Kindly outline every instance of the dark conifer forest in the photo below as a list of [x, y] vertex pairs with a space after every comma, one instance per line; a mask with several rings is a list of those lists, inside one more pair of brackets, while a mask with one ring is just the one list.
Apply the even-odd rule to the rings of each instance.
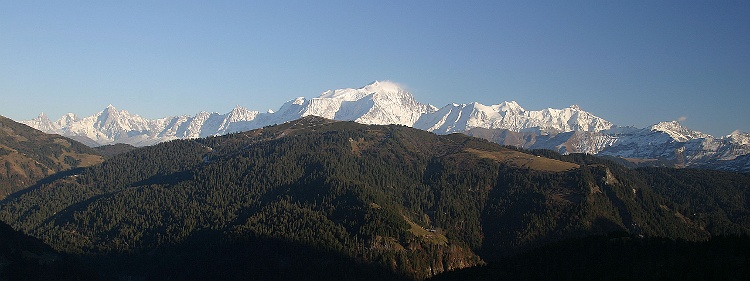
[[[57, 166], [59, 172], [39, 175], [31, 185], [8, 187], [12, 192], [0, 202], [0, 220], [16, 230], [0, 232], [0, 280], [19, 280], [19, 262], [54, 272], [60, 266], [82, 269], [79, 276], [58, 275], [58, 280], [417, 280], [432, 278], [440, 280], [662, 280], [666, 279], [747, 280], [750, 261], [750, 176], [745, 174], [689, 169], [653, 168], [627, 168], [612, 161], [588, 155], [562, 155], [549, 151], [525, 151], [458, 134], [441, 136], [402, 126], [367, 125], [308, 117], [293, 122], [223, 136], [189, 140], [178, 140], [142, 148], [110, 147], [103, 162]], [[24, 247], [36, 247], [61, 258], [50, 264], [24, 255]], [[6, 236], [33, 239], [38, 246], [10, 245]], [[102, 152], [83, 150], [103, 160]]]

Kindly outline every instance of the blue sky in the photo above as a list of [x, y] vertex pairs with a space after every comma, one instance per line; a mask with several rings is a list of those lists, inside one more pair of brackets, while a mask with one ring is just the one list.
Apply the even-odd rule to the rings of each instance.
[[315, 97], [325, 90], [363, 86], [375, 80], [392, 80], [405, 86], [419, 101], [441, 107], [451, 102], [494, 104], [513, 99], [526, 109], [561, 108], [575, 104], [616, 124], [643, 127], [662, 121], [681, 120], [689, 128], [720, 136], [736, 130], [750, 131], [750, 1], [452, 1], [173, 1], [0, 1], [0, 114], [16, 120], [31, 119], [43, 111], [53, 119], [71, 111], [81, 116], [93, 115], [110, 104], [148, 118], [197, 113], [202, 110], [227, 113], [237, 104], [255, 110], [277, 109], [281, 104], [298, 96]]

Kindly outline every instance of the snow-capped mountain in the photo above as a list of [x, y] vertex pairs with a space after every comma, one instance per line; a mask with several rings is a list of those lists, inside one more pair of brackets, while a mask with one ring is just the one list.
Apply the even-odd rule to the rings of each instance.
[[424, 114], [413, 126], [417, 128], [442, 134], [462, 132], [475, 128], [498, 129], [505, 129], [517, 132], [536, 132], [542, 134], [575, 131], [601, 131], [613, 127], [611, 123], [588, 112], [582, 110], [576, 105], [563, 109], [547, 109], [535, 111], [528, 111], [524, 109], [514, 101], [506, 102], [500, 104], [488, 106], [479, 103], [463, 104], [454, 104], [446, 106], [433, 113]]
[[693, 150], [704, 140], [711, 137], [703, 133], [691, 130], [683, 126], [677, 121], [661, 122], [648, 128], [615, 134], [612, 135], [613, 139], [612, 144], [599, 151], [598, 154], [612, 156], [651, 159], [668, 158], [675, 154], [675, 151], [688, 149]]
[[[742, 134], [737, 133], [723, 138], [717, 138], [685, 127], [676, 121], [659, 123], [648, 128], [635, 131], [629, 134], [618, 135], [615, 142], [597, 154], [626, 158], [659, 159], [673, 161], [677, 166], [692, 167], [722, 165], [726, 166], [729, 162], [734, 161], [740, 156], [750, 154], [750, 145], [746, 141], [750, 135], [746, 133]], [[739, 171], [750, 171], [738, 168]]]
[[[60, 130], [61, 126], [50, 120], [46, 114], [42, 112], [39, 116], [31, 120], [21, 121], [19, 122], [31, 127], [49, 134], [61, 134]], [[66, 115], [57, 122], [61, 122]]]
[[418, 103], [411, 94], [394, 83], [387, 81], [383, 82], [378, 81], [359, 89], [348, 89], [330, 90], [323, 93], [319, 97], [308, 100], [296, 100], [300, 109], [297, 113], [301, 116], [313, 115], [336, 120], [353, 121], [364, 124], [395, 124], [411, 126], [423, 115], [437, 110], [434, 106]]
[[70, 113], [53, 122], [43, 113], [34, 119], [20, 122], [45, 132], [65, 135], [93, 146], [124, 142], [138, 147], [175, 139], [195, 138], [232, 133], [295, 120], [308, 115], [367, 124], [396, 124], [410, 126], [440, 134], [463, 133], [492, 140], [499, 143], [533, 149], [550, 149], [563, 153], [585, 153], [616, 157], [642, 159], [679, 166], [715, 168], [750, 172], [750, 134], [737, 132], [725, 137], [717, 138], [686, 128], [676, 121], [659, 123], [647, 128], [619, 127], [574, 105], [563, 109], [526, 110], [513, 100], [493, 105], [476, 103], [447, 105], [439, 109], [431, 105], [419, 103], [410, 93], [395, 83], [387, 81], [376, 81], [359, 89], [351, 88], [325, 91], [316, 98], [299, 97], [283, 104], [278, 111], [258, 112], [239, 106], [225, 114], [201, 112], [191, 116], [185, 115], [149, 120], [110, 105], [101, 112], [82, 118]]
[[631, 162], [635, 165], [649, 165], [706, 168], [745, 172], [750, 172], [750, 134], [736, 132], [726, 137], [718, 138], [684, 127], [677, 121], [659, 123], [644, 129], [640, 129], [632, 127], [613, 127], [609, 129], [600, 131], [572, 131], [555, 134], [540, 135], [535, 133], [513, 132], [505, 129], [493, 130], [475, 128], [464, 132], [469, 135], [484, 138], [501, 144], [512, 145], [528, 149], [550, 149], [564, 154], [573, 153], [583, 153], [620, 158]]

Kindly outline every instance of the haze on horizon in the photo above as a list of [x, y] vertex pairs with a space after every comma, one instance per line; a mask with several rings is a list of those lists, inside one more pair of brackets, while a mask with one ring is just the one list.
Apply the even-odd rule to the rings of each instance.
[[228, 112], [237, 105], [260, 111], [275, 110], [283, 103], [299, 96], [314, 97], [329, 89], [357, 88], [376, 80], [392, 80], [405, 86], [418, 101], [441, 107], [450, 103], [480, 102], [487, 105], [514, 100], [528, 110], [566, 107], [574, 104], [615, 124], [643, 127], [662, 121], [679, 120], [689, 128], [720, 137], [736, 130], [750, 132], [750, 13], [750, 1], [685, 1], [604, 3], [600, 1], [562, 2], [516, 2], [494, 1], [439, 3], [432, 1], [357, 3], [333, 1], [312, 2], [294, 1], [221, 1], [202, 3], [197, 1], [57, 2], [35, 1], [5, 1], [0, 4], [0, 114], [16, 120], [32, 119], [43, 111], [53, 120], [70, 111], [84, 117], [96, 113], [110, 104], [148, 118], [197, 113], [201, 111]]

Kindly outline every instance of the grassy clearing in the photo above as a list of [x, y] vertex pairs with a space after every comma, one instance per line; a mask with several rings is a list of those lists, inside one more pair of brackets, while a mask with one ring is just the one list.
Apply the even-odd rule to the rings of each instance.
[[512, 150], [496, 151], [484, 151], [471, 148], [466, 148], [464, 151], [475, 155], [481, 158], [493, 159], [495, 161], [517, 167], [535, 170], [553, 172], [560, 172], [578, 168], [580, 166], [573, 163], [556, 160], [524, 153]]
[[428, 230], [422, 227], [411, 221], [408, 217], [404, 216], [404, 218], [410, 226], [409, 232], [410, 232], [416, 236], [421, 238], [425, 241], [433, 244], [440, 245], [447, 245], [448, 239], [442, 234], [437, 230]]

